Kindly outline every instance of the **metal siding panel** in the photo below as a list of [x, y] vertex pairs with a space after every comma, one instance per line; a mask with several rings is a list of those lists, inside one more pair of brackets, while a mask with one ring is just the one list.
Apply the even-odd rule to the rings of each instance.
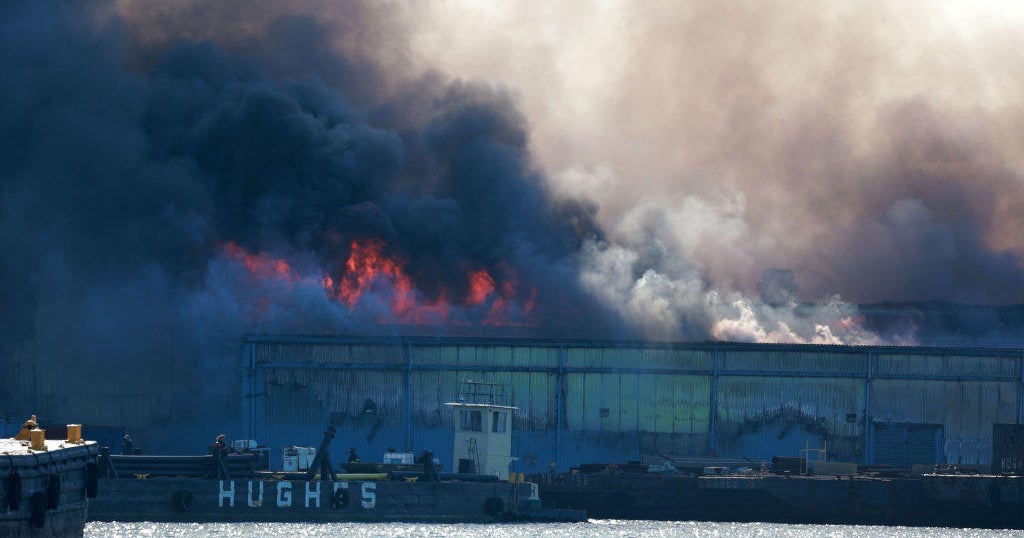
[[690, 350], [678, 349], [680, 350], [663, 351], [662, 354], [671, 366], [678, 368], [709, 371], [713, 369], [714, 356], [713, 352], [706, 350]]
[[636, 379], [636, 389], [633, 394], [633, 400], [636, 404], [636, 411], [637, 419], [636, 432], [659, 432], [659, 422], [662, 416], [668, 416], [671, 412], [672, 406], [668, 404], [665, 394], [665, 390], [660, 382], [661, 376], [649, 374], [630, 376]]
[[[584, 374], [585, 379], [584, 386], [585, 394], [583, 398], [584, 422], [584, 429], [588, 431], [598, 431], [607, 429], [613, 431], [620, 430], [621, 417], [620, 417], [622, 401], [618, 396], [618, 390], [617, 377], [613, 383], [611, 374]], [[608, 409], [608, 417], [601, 417], [598, 412], [602, 409]], [[611, 405], [612, 401], [621, 405]]]
[[950, 437], [991, 437], [990, 425], [997, 422], [1012, 422], [1016, 414], [1016, 383], [970, 381], [886, 380], [880, 379], [873, 382], [872, 398], [874, 417], [886, 422], [936, 423], [947, 425], [946, 435]]
[[941, 376], [964, 377], [1000, 377], [1008, 379], [1020, 378], [1019, 357], [1008, 355], [1003, 357], [959, 355], [944, 355], [887, 353], [878, 355], [875, 367], [875, 373], [881, 375], [907, 375], [937, 377]]
[[872, 397], [873, 417], [881, 422], [944, 423], [946, 412], [946, 383], [939, 381], [875, 379], [872, 384]]
[[[636, 374], [651, 369], [711, 370], [711, 348], [652, 346], [565, 346], [566, 368], [606, 368], [614, 372], [567, 372], [562, 456], [578, 461], [618, 461], [637, 456], [642, 445], [658, 447], [664, 443], [688, 452], [707, 434], [710, 375]], [[805, 427], [808, 416], [833, 436], [861, 437], [867, 350], [845, 353], [816, 347], [724, 347], [718, 399], [719, 430], [723, 436], [752, 419], [764, 429], [770, 425], [756, 419], [789, 413]], [[982, 430], [993, 421], [1012, 422], [1016, 419], [1020, 381], [1020, 358], [974, 356], [969, 350], [954, 354], [876, 353], [876, 378], [872, 382], [872, 407], [876, 416], [900, 417], [945, 424], [946, 438], [942, 448], [948, 458], [978, 458], [991, 434]], [[522, 410], [515, 418], [521, 446], [530, 446], [536, 458], [549, 442], [552, 460], [557, 423], [559, 347], [548, 344], [438, 344], [419, 342], [411, 346], [412, 363], [417, 367], [442, 368], [461, 364], [470, 370], [413, 371], [411, 401], [413, 439], [450, 435], [451, 419], [438, 406], [438, 401], [453, 399], [457, 381], [472, 379], [511, 382]], [[322, 397], [313, 399], [308, 410], [309, 430], [323, 430], [323, 419], [316, 419], [316, 405], [325, 405], [355, 417], [369, 394], [378, 403], [379, 415], [384, 418], [373, 443], [390, 436], [404, 437], [401, 422], [406, 398], [404, 347], [391, 342], [380, 344], [316, 344], [304, 352], [298, 344], [256, 344], [257, 359], [317, 362], [351, 362], [358, 371], [334, 370], [329, 374], [307, 370], [284, 373], [262, 372], [268, 380], [309, 385]], [[884, 380], [885, 375], [952, 376], [960, 371], [964, 380]], [[788, 440], [764, 435], [752, 442], [764, 442], [764, 449], [785, 447]], [[169, 403], [167, 398], [143, 405], [130, 403], [140, 414]], [[739, 377], [727, 375], [730, 370], [764, 371], [766, 376]], [[393, 363], [395, 371], [359, 371], [359, 366], [372, 367]], [[547, 372], [510, 372], [509, 367], [551, 369]], [[971, 380], [976, 375], [1005, 378], [1004, 382]], [[846, 413], [857, 413], [857, 423], [846, 423]], [[600, 418], [601, 407], [609, 409], [608, 418]]]
[[427, 427], [437, 427], [441, 424], [440, 410], [445, 403], [445, 394], [441, 389], [443, 384], [441, 378], [449, 373], [434, 371], [413, 371], [411, 378], [411, 404], [412, 420], [414, 424], [421, 424]]
[[534, 348], [529, 348], [530, 356], [529, 366], [537, 368], [557, 369], [559, 360], [559, 348], [553, 347]]
[[556, 398], [557, 389], [556, 384], [556, 376], [552, 373], [534, 372], [527, 375], [527, 379], [529, 390], [531, 414], [529, 421], [530, 427], [534, 429], [552, 429], [556, 427], [556, 419], [557, 415]]
[[423, 365], [423, 364], [446, 365], [453, 365], [458, 364], [458, 348], [453, 346], [440, 346], [436, 347], [417, 346], [413, 346], [412, 349], [414, 364]]
[[[622, 400], [618, 394], [618, 377], [611, 374], [586, 374], [584, 402], [584, 428], [588, 431], [620, 431], [622, 420]], [[608, 417], [601, 417], [599, 413], [600, 409], [608, 409]]]
[[709, 431], [710, 403], [710, 395], [711, 379], [707, 376], [671, 376], [671, 392], [669, 396], [672, 402], [676, 433], [706, 435]]
[[866, 372], [866, 353], [858, 352], [827, 352], [810, 349], [806, 351], [797, 351], [786, 349], [774, 350], [766, 346], [760, 350], [724, 350], [720, 352], [720, 371], [762, 371], [766, 372], [798, 374], [802, 372], [847, 374], [862, 374]]
[[530, 430], [519, 433], [518, 441], [513, 443], [513, 456], [520, 457], [519, 461], [513, 463], [513, 469], [518, 472], [535, 473], [547, 472], [550, 468], [549, 463], [556, 460], [555, 451], [555, 437], [554, 432], [547, 430]]
[[403, 365], [406, 363], [405, 352], [402, 345], [386, 345], [362, 346], [353, 349], [353, 358], [361, 362], [365, 362], [377, 364], [388, 364]]
[[499, 346], [490, 349], [491, 360], [486, 363], [496, 369], [508, 368], [509, 367], [518, 366], [516, 359], [516, 348], [505, 346]]
[[722, 445], [729, 451], [733, 447], [746, 453], [731, 455], [767, 457], [778, 455], [798, 455], [798, 450], [809, 443], [812, 448], [818, 448], [825, 439], [831, 439], [830, 451], [846, 461], [854, 461], [862, 451], [861, 422], [848, 423], [846, 417], [851, 412], [861, 419], [864, 406], [862, 381], [850, 379], [763, 377], [723, 377], [719, 382], [718, 411], [718, 434]]
[[638, 374], [618, 374], [618, 381], [619, 395], [618, 399], [620, 411], [619, 418], [618, 432], [636, 432], [641, 431], [640, 424], [639, 396], [640, 390]]
[[683, 350], [654, 347], [613, 347], [607, 348], [567, 347], [565, 365], [569, 368], [622, 369], [638, 370], [653, 369], [697, 369], [710, 370], [712, 352], [705, 350]]
[[[666, 433], [673, 433], [692, 432], [692, 411], [688, 409], [687, 402], [679, 397], [685, 393], [682, 389], [686, 380], [684, 377], [672, 375], [640, 374], [639, 383], [640, 430], [645, 432]], [[707, 389], [703, 395], [703, 400], [708, 401]]]
[[587, 374], [581, 373], [569, 373], [565, 375], [565, 402], [564, 406], [565, 420], [565, 429], [571, 431], [581, 431], [587, 428], [585, 421], [584, 411], [587, 401]]

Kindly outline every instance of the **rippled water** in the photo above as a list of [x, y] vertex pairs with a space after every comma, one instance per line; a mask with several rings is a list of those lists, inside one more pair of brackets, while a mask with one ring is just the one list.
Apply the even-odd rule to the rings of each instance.
[[193, 538], [222, 537], [319, 537], [358, 536], [362, 538], [385, 537], [429, 538], [486, 536], [496, 538], [562, 536], [583, 537], [704, 537], [727, 538], [731, 537], [842, 538], [888, 537], [893, 538], [992, 538], [1024, 535], [1021, 531], [998, 530], [824, 525], [794, 525], [759, 523], [664, 522], [623, 520], [592, 520], [588, 523], [566, 524], [495, 524], [491, 525], [390, 523], [373, 524], [361, 523], [231, 523], [206, 524], [156, 523], [109, 523], [89, 522], [84, 535], [89, 538], [124, 537], [170, 537]]

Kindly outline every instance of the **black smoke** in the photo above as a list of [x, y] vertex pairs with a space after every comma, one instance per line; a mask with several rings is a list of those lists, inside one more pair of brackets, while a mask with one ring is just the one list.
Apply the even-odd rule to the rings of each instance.
[[[310, 17], [287, 15], [268, 21], [259, 38], [238, 38], [233, 54], [208, 41], [173, 40], [144, 46], [126, 39], [120, 20], [110, 14], [75, 6], [10, 5], [4, 25], [3, 125], [5, 252], [16, 253], [5, 265], [5, 318], [20, 321], [24, 332], [51, 280], [38, 278], [47, 269], [66, 274], [72, 294], [55, 298], [71, 304], [101, 283], [131, 279], [150, 270], [164, 274], [178, 294], [203, 289], [209, 266], [227, 242], [340, 274], [352, 239], [367, 236], [384, 241], [388, 255], [404, 260], [417, 288], [429, 302], [443, 294], [456, 303], [466, 294], [466, 271], [483, 268], [496, 273], [510, 269], [522, 291], [536, 289], [540, 318], [529, 323], [570, 327], [588, 326], [593, 317], [569, 320], [565, 315], [587, 310], [588, 299], [573, 282], [572, 255], [585, 233], [596, 233], [585, 205], [554, 204], [527, 150], [528, 128], [508, 92], [485, 84], [424, 78], [390, 101], [370, 98], [373, 86], [385, 84], [375, 64], [337, 54], [327, 39], [340, 29], [324, 27]], [[310, 329], [344, 331], [347, 327], [324, 322]]]
[[[46, 413], [74, 406], [87, 415], [73, 419], [118, 424], [178, 425], [208, 413], [221, 414], [237, 405], [237, 338], [252, 332], [389, 334], [406, 330], [388, 325], [388, 289], [373, 290], [352, 309], [327, 295], [319, 277], [343, 275], [353, 239], [379, 240], [388, 256], [402, 261], [421, 302], [448, 301], [454, 308], [449, 320], [461, 327], [483, 326], [504, 284], [512, 320], [528, 334], [629, 335], [612, 314], [598, 307], [577, 284], [574, 254], [586, 236], [600, 236], [590, 205], [553, 200], [528, 151], [528, 125], [507, 90], [479, 82], [446, 80], [436, 72], [396, 89], [388, 97], [374, 92], [388, 86], [379, 64], [326, 40], [360, 25], [325, 26], [312, 18], [282, 13], [251, 34], [221, 43], [184, 36], [143, 43], [109, 5], [25, 2], [5, 3], [0, 20], [0, 208], [0, 332], [7, 341], [32, 342], [39, 369], [55, 373], [24, 402], [0, 401], [2, 408]], [[225, 249], [234, 244], [255, 256], [289, 262], [288, 280], [257, 278]], [[104, 395], [156, 394], [160, 410], [95, 409]], [[498, 290], [485, 304], [467, 304], [468, 272], [482, 269], [494, 276]], [[76, 386], [93, 386], [79, 403]], [[446, 334], [444, 320], [426, 331]], [[23, 388], [3, 387], [3, 393], [24, 395]]]

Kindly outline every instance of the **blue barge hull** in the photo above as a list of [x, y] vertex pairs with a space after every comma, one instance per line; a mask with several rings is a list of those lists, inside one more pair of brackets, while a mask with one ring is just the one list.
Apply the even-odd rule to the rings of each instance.
[[246, 521], [286, 522], [291, 521], [371, 521], [490, 522], [516, 520], [539, 521], [583, 521], [587, 516], [581, 511], [543, 508], [537, 496], [537, 485], [532, 483], [449, 481], [429, 482], [380, 480], [346, 481], [294, 480], [257, 477], [229, 480], [157, 477], [144, 479], [126, 478], [101, 480], [100, 495], [90, 503], [89, 519], [100, 521], [225, 522]]
[[771, 474], [724, 476], [707, 476], [612, 472], [531, 477], [539, 482], [540, 494], [545, 506], [586, 510], [590, 517], [600, 519], [638, 519], [880, 525], [1003, 528], [1024, 529], [1024, 476], [932, 474], [912, 477], [850, 476], [794, 476]]

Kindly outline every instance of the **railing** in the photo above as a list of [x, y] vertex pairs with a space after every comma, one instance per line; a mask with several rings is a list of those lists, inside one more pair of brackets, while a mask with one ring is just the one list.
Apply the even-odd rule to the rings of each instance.
[[514, 393], [511, 388], [504, 384], [467, 381], [460, 383], [458, 397], [458, 403], [474, 404], [497, 405], [510, 407], [514, 406]]

